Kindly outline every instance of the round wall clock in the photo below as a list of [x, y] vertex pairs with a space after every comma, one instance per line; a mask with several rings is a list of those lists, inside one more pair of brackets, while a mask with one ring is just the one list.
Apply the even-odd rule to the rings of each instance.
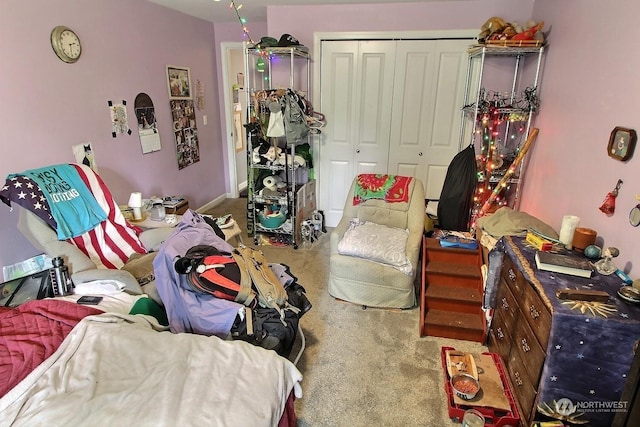
[[77, 61], [81, 54], [82, 50], [79, 38], [73, 30], [65, 26], [56, 26], [51, 33], [51, 44], [54, 51], [61, 60], [67, 63], [73, 63]]

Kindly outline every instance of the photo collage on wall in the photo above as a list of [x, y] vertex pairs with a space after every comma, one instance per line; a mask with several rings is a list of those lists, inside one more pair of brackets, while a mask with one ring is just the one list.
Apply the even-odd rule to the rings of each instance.
[[199, 151], [198, 133], [196, 125], [194, 104], [193, 100], [170, 100], [173, 122], [173, 130], [175, 135], [177, 152], [178, 168], [182, 169], [200, 160]]
[[173, 122], [173, 129], [176, 141], [176, 150], [179, 170], [199, 161], [200, 161], [198, 136], [195, 117], [195, 110], [191, 85], [190, 68], [171, 65], [167, 65], [167, 83]]

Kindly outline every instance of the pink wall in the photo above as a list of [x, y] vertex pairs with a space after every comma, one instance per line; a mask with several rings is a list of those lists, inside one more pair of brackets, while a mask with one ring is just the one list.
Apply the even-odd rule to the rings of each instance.
[[[640, 64], [637, 42], [640, 38], [640, 28], [637, 24], [640, 4], [633, 2], [603, 2], [595, 0], [536, 0], [533, 17], [544, 21], [551, 32], [540, 96], [541, 110], [536, 124], [541, 130], [531, 154], [527, 178], [524, 188], [522, 209], [540, 218], [558, 230], [564, 214], [572, 214], [581, 217], [581, 225], [597, 230], [605, 245], [619, 247], [621, 254], [615, 264], [636, 278], [640, 277], [640, 228], [632, 228], [628, 221], [628, 213], [639, 202], [635, 197], [640, 194], [640, 147], [636, 148], [635, 156], [625, 163], [609, 158], [606, 149], [611, 130], [617, 125], [640, 130], [640, 116], [638, 112], [640, 97], [640, 80], [637, 75]], [[625, 181], [616, 200], [616, 212], [609, 218], [598, 209], [607, 193], [613, 189], [618, 179]]]
[[[70, 146], [92, 140], [101, 173], [120, 201], [134, 188], [147, 193], [185, 194], [196, 208], [225, 193], [226, 130], [222, 128], [218, 92], [221, 76], [219, 66], [219, 42], [243, 40], [239, 24], [232, 16], [228, 24], [212, 25], [141, 0], [114, 0], [107, 2], [87, 2], [79, 0], [32, 1], [4, 0], [0, 4], [0, 75], [4, 83], [4, 99], [0, 111], [5, 120], [0, 133], [3, 155], [0, 161], [0, 175], [54, 163], [71, 161]], [[270, 7], [267, 24], [249, 23], [253, 38], [291, 33], [312, 49], [314, 32], [347, 31], [401, 31], [479, 28], [486, 18], [495, 15], [514, 20], [543, 19], [552, 30], [542, 84], [542, 108], [536, 123], [541, 132], [533, 149], [521, 207], [558, 229], [563, 214], [580, 215], [583, 225], [597, 229], [606, 243], [622, 249], [618, 264], [630, 272], [634, 261], [640, 262], [639, 250], [634, 244], [640, 232], [628, 224], [628, 212], [637, 202], [640, 152], [626, 164], [610, 159], [604, 150], [612, 127], [625, 126], [640, 130], [637, 108], [640, 83], [635, 75], [640, 64], [634, 43], [640, 36], [635, 20], [640, 6], [626, 2], [603, 3], [593, 0], [483, 0], [412, 3], [400, 5]], [[165, 64], [190, 66], [193, 78], [205, 81], [207, 111], [197, 113], [202, 161], [178, 172], [176, 165], [164, 73]], [[127, 99], [129, 117], [133, 117], [132, 102], [138, 92], [147, 92], [156, 104], [163, 146], [160, 152], [142, 156], [137, 135], [112, 137], [106, 101]], [[0, 264], [4, 265], [35, 255], [35, 251], [15, 229], [16, 213], [0, 207], [0, 232], [4, 238], [0, 250]], [[78, 64], [65, 65], [52, 54], [48, 38], [52, 28], [62, 23], [78, 30], [85, 50]], [[615, 215], [608, 218], [597, 209], [619, 178], [624, 180]], [[202, 125], [203, 113], [209, 117], [209, 126]]]
[[278, 37], [284, 33], [293, 34], [303, 45], [313, 48], [314, 32], [365, 31], [417, 31], [461, 29], [479, 29], [487, 18], [493, 16], [508, 16], [512, 19], [523, 21], [530, 18], [534, 0], [482, 0], [478, 1], [438, 1], [419, 3], [385, 4], [367, 4], [332, 6], [328, 5], [316, 6], [273, 6], [268, 8], [268, 24], [269, 36]]
[[[4, 118], [0, 139], [3, 154], [0, 160], [0, 175], [4, 178], [7, 174], [47, 165], [74, 161], [70, 146], [91, 141], [100, 173], [118, 201], [124, 203], [132, 190], [142, 191], [145, 196], [174, 194], [188, 197], [191, 207], [198, 208], [225, 193], [217, 90], [214, 28], [211, 23], [176, 12], [143, 0], [84, 1], [80, 0], [3, 0], [0, 4], [0, 75], [4, 83], [3, 101], [0, 105], [0, 116]], [[206, 86], [206, 110], [196, 112], [201, 158], [200, 162], [178, 171], [165, 74], [167, 64], [191, 67], [192, 84], [200, 78]], [[162, 145], [162, 151], [143, 155], [137, 134], [133, 105], [135, 97], [140, 91], [149, 94], [155, 105]], [[0, 209], [0, 264], [5, 265], [19, 261], [37, 253], [16, 229], [17, 211], [2, 205]], [[67, 25], [79, 33], [84, 51], [76, 64], [65, 64], [55, 56], [50, 45], [50, 31], [57, 25]], [[127, 101], [127, 113], [134, 133], [113, 138], [107, 100], [116, 102]], [[208, 115], [208, 126], [203, 126], [203, 114]]]

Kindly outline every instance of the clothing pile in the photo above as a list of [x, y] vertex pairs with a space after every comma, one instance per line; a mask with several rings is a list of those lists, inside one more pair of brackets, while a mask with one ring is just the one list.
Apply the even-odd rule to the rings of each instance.
[[217, 233], [215, 223], [189, 209], [184, 215], [174, 231], [162, 245], [154, 262], [157, 289], [166, 309], [171, 331], [176, 333], [185, 332], [217, 336], [224, 339], [242, 340], [275, 351], [283, 357], [289, 357], [297, 335], [299, 318], [311, 308], [311, 304], [306, 297], [305, 290], [291, 273], [286, 265], [266, 263], [261, 253], [249, 248], [234, 248]]

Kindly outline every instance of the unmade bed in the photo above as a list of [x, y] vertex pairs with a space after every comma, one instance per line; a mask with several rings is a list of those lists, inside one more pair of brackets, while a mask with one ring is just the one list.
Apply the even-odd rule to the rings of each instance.
[[0, 425], [104, 425], [171, 426], [182, 425], [295, 426], [293, 399], [301, 396], [300, 383], [302, 376], [293, 363], [271, 351], [240, 341], [226, 341], [216, 337], [184, 333], [172, 334], [152, 316], [114, 312], [105, 313], [97, 309], [58, 299], [46, 299], [26, 303], [16, 308], [0, 308]]

